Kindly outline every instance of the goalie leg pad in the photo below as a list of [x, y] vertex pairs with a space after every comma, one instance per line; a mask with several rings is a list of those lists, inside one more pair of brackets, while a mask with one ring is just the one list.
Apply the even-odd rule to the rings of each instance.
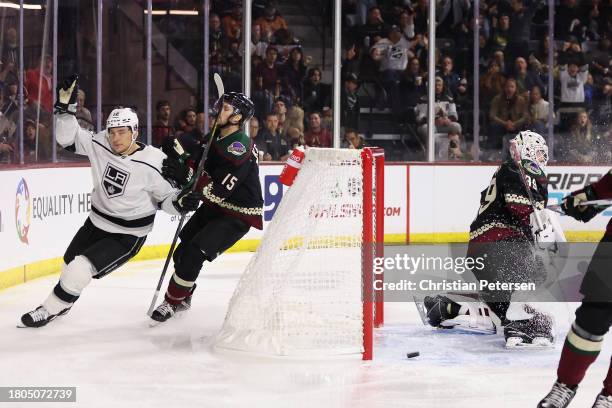
[[485, 303], [471, 301], [473, 302], [457, 302], [462, 306], [459, 315], [454, 318], [445, 320], [441, 322], [440, 326], [444, 328], [450, 328], [463, 331], [480, 334], [496, 334], [496, 327], [491, 317], [491, 312], [489, 308]]
[[91, 282], [92, 277], [95, 273], [95, 269], [86, 257], [80, 255], [75, 257], [73, 261], [63, 267], [59, 281], [49, 296], [43, 303], [43, 305], [51, 315], [57, 314], [63, 310], [70, 307], [80, 296], [85, 287]]

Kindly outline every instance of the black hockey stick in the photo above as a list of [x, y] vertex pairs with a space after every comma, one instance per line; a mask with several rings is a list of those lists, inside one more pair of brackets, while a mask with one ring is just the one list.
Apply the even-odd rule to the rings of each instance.
[[[157, 287], [149, 308], [147, 313], [150, 317], [154, 310], [169, 264], [171, 258], [175, 248], [178, 237], [184, 223], [186, 216], [182, 214], [172, 242], [160, 277], [158, 282]], [[218, 121], [222, 109], [219, 109], [215, 118], [208, 142], [205, 146], [195, 174], [194, 173], [195, 181], [191, 187], [191, 191], [194, 191], [197, 185], [197, 181], [203, 172], [209, 150], [216, 136], [216, 133]], [[221, 98], [224, 94], [224, 86], [221, 77], [216, 72], [213, 77], [217, 90], [218, 97]]]

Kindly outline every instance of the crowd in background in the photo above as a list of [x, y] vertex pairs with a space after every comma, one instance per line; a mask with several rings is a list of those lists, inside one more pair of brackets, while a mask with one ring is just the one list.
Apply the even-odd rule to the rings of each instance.
[[[508, 139], [522, 129], [532, 129], [546, 136], [550, 127], [554, 128], [556, 161], [583, 163], [609, 163], [611, 159], [612, 63], [610, 40], [612, 33], [612, 0], [561, 0], [555, 7], [555, 51], [553, 57], [553, 89], [549, 89], [548, 53], [550, 49], [547, 2], [543, 0], [480, 0], [478, 27], [474, 24], [473, 2], [468, 0], [436, 0], [436, 58], [434, 123], [436, 158], [446, 160], [497, 160], [505, 158]], [[343, 5], [343, 44], [341, 110], [342, 148], [362, 148], [370, 139], [363, 130], [362, 109], [367, 99], [369, 107], [388, 114], [388, 118], [399, 130], [413, 135], [416, 143], [410, 148], [423, 151], [427, 143], [428, 29], [428, 0], [344, 0]], [[332, 143], [332, 85], [322, 81], [324, 73], [304, 51], [274, 0], [254, 0], [251, 33], [251, 96], [255, 104], [255, 116], [249, 124], [250, 134], [259, 148], [262, 160], [284, 160], [295, 146], [331, 147]], [[45, 55], [41, 61], [26, 61], [24, 80], [24, 146], [26, 162], [50, 160], [53, 60]], [[209, 20], [211, 72], [220, 72], [228, 90], [241, 90], [242, 48], [242, 1], [213, 1]], [[0, 164], [14, 161], [16, 148], [17, 98], [16, 30], [8, 27], [5, 34], [0, 69]], [[188, 143], [202, 139], [206, 113], [210, 124], [215, 118], [199, 106], [173, 106], [165, 99], [156, 102], [152, 133], [153, 144], [159, 146], [167, 136], [181, 137]], [[79, 93], [77, 118], [82, 127], [93, 129], [92, 116], [85, 106], [85, 93]], [[474, 85], [479, 88], [480, 152], [474, 149]], [[479, 38], [478, 83], [474, 83], [474, 29]], [[554, 111], [550, 116], [549, 95], [554, 97]]]

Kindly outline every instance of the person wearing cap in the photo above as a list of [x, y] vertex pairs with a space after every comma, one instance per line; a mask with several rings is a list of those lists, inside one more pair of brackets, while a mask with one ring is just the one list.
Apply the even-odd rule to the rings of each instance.
[[386, 90], [394, 112], [398, 114], [400, 106], [399, 84], [403, 73], [407, 67], [409, 58], [414, 56], [410, 50], [410, 43], [402, 34], [401, 30], [398, 25], [394, 25], [389, 30], [388, 37], [382, 39], [372, 46], [371, 50], [371, 54], [374, 60], [380, 61], [380, 75]]

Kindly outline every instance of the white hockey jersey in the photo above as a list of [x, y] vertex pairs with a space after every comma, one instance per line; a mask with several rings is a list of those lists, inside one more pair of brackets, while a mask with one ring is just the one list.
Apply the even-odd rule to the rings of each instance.
[[87, 155], [90, 161], [94, 188], [91, 197], [91, 211], [88, 217], [96, 227], [108, 232], [134, 235], [139, 237], [146, 236], [152, 229], [156, 211], [160, 208], [171, 214], [179, 214], [172, 203], [180, 192], [161, 175], [161, 165], [166, 156], [160, 149], [138, 143], [140, 148], [128, 156], [121, 156], [113, 153], [108, 141], [105, 130], [96, 134], [81, 128], [73, 115], [67, 114], [55, 115], [57, 142], [63, 147], [80, 155]]

